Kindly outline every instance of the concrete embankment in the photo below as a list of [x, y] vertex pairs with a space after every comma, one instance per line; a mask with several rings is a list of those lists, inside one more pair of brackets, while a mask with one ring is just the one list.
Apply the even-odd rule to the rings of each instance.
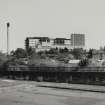
[[37, 84], [37, 86], [42, 87], [53, 88], [66, 89], [74, 90], [85, 91], [98, 92], [105, 93], [105, 86], [101, 86], [89, 85], [73, 84], [61, 83], [53, 83], [45, 82], [41, 82]]

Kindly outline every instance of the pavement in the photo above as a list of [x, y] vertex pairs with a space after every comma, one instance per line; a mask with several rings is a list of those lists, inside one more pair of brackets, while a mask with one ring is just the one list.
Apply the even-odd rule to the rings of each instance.
[[24, 81], [10, 80], [0, 79], [0, 105], [105, 105], [105, 93], [103, 92], [98, 92], [84, 91], [80, 90], [64, 89], [60, 88], [44, 87], [45, 86], [54, 85], [52, 86], [69, 87], [76, 88], [76, 87], [80, 88], [85, 88], [87, 89], [91, 87], [93, 89], [95, 86], [95, 89], [104, 89], [104, 86], [97, 86], [83, 85], [73, 84], [55, 83], [38, 82], [30, 81]]

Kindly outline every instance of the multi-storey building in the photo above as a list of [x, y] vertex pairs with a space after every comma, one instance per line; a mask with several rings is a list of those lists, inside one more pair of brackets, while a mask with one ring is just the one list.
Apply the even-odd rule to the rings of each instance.
[[83, 34], [77, 34], [73, 33], [75, 34], [71, 34], [71, 46], [74, 48], [83, 48], [85, 45], [85, 35]]
[[25, 41], [25, 43], [26, 49], [30, 48], [30, 47], [36, 50], [36, 52], [45, 50], [49, 50], [51, 47], [51, 42], [49, 38], [47, 37], [27, 37]]
[[84, 36], [80, 34], [74, 34], [76, 35], [72, 34], [71, 37], [71, 39], [63, 38], [58, 38], [52, 39], [48, 37], [27, 37], [25, 41], [25, 43], [26, 49], [30, 48], [30, 47], [34, 49], [35, 49], [36, 52], [40, 51], [49, 50], [52, 48], [56, 48], [61, 49], [68, 48], [69, 50], [73, 48], [83, 48], [85, 44], [83, 43], [85, 43], [84, 40]]

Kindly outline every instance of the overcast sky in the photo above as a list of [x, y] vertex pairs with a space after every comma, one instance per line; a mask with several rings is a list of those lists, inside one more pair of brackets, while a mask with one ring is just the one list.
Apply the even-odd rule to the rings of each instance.
[[27, 36], [47, 36], [52, 38], [53, 37], [63, 37], [70, 38], [70, 34], [73, 33], [81, 33], [86, 35], [86, 47], [89, 48], [98, 48], [101, 46], [105, 46], [105, 0], [0, 0], [0, 50], [5, 50], [6, 48], [6, 22], [10, 22], [10, 48], [11, 50], [20, 47], [24, 48], [24, 41]]

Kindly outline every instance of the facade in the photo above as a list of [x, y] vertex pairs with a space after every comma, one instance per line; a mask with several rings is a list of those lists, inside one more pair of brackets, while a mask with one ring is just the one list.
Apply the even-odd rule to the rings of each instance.
[[[85, 44], [83, 43], [85, 43], [84, 40], [84, 36], [79, 36], [79, 38], [77, 34], [75, 35], [71, 35], [71, 39], [63, 38], [56, 38], [52, 39], [48, 37], [27, 37], [25, 41], [25, 43], [26, 49], [30, 48], [30, 47], [34, 49], [35, 49], [36, 52], [42, 51], [49, 50], [52, 48], [64, 49], [65, 48], [69, 49], [69, 50], [76, 47], [77, 48], [83, 48]], [[80, 33], [79, 35], [81, 35]], [[79, 42], [76, 42], [77, 41]]]
[[70, 49], [71, 44], [70, 43], [71, 40], [70, 39], [62, 38], [57, 38], [53, 39], [53, 46], [52, 47], [60, 49], [64, 49], [65, 47], [69, 49]]
[[27, 37], [25, 41], [25, 43], [26, 49], [30, 48], [30, 47], [36, 50], [36, 52], [40, 51], [49, 50], [51, 46], [51, 42], [49, 38], [47, 37]]
[[85, 35], [83, 34], [71, 34], [71, 46], [74, 48], [83, 48], [85, 45]]

